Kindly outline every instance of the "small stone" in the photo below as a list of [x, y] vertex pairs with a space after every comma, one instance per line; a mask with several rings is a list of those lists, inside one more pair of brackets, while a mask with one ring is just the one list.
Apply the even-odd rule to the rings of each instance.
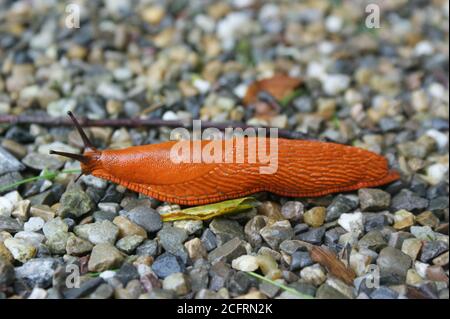
[[285, 219], [281, 212], [281, 209], [278, 203], [273, 202], [269, 201], [265, 201], [257, 208], [260, 215], [268, 217], [270, 221], [278, 221], [285, 220]]
[[378, 268], [380, 266], [381, 283], [398, 284], [403, 284], [406, 279], [407, 270], [411, 267], [412, 261], [411, 257], [399, 250], [389, 246], [380, 251], [377, 261]]
[[35, 205], [30, 208], [30, 215], [34, 217], [39, 217], [43, 219], [44, 221], [48, 221], [54, 218], [55, 217], [55, 213], [49, 206], [45, 205]]
[[289, 221], [283, 220], [285, 221], [278, 221], [268, 226], [263, 227], [260, 231], [260, 233], [265, 242], [273, 249], [277, 249], [280, 243], [285, 240], [291, 239], [295, 235]]
[[306, 267], [300, 271], [300, 275], [302, 279], [303, 279], [307, 282], [313, 284], [314, 286], [318, 286], [325, 282], [326, 279], [326, 275], [324, 270], [323, 267], [318, 264], [314, 264], [314, 265]]
[[436, 240], [436, 235], [434, 231], [428, 226], [412, 226], [410, 229], [411, 234], [418, 239], [425, 241], [429, 241]]
[[257, 247], [261, 246], [263, 240], [260, 234], [261, 229], [265, 226], [266, 226], [266, 219], [265, 217], [260, 215], [256, 215], [247, 222], [244, 228], [245, 238], [253, 247]]
[[15, 269], [16, 274], [16, 278], [25, 280], [29, 285], [31, 287], [36, 287], [47, 288], [51, 285], [53, 276], [58, 265], [57, 260], [50, 258], [37, 258], [28, 261], [21, 266]]
[[58, 211], [59, 215], [63, 218], [68, 217], [73, 217], [77, 218], [89, 212], [94, 208], [94, 204], [89, 196], [79, 187], [74, 187], [69, 188], [62, 196], [60, 201], [61, 205]]
[[304, 210], [304, 206], [301, 202], [297, 201], [287, 201], [281, 208], [281, 213], [283, 217], [289, 220], [296, 221], [300, 219], [302, 215]]
[[118, 217], [114, 218], [113, 223], [114, 224], [118, 227], [119, 231], [119, 238], [121, 238], [132, 235], [137, 235], [142, 237], [147, 238], [147, 233], [144, 228], [143, 228], [132, 222], [127, 218], [122, 216], [116, 216]]
[[304, 251], [298, 250], [293, 253], [291, 257], [292, 257], [290, 266], [290, 270], [292, 271], [296, 271], [309, 266], [313, 265], [314, 263], [308, 251]]
[[33, 232], [22, 231], [15, 234], [14, 238], [16, 239], [20, 239], [37, 248], [39, 248], [41, 244], [42, 243], [46, 240], [45, 236], [39, 233]]
[[7, 286], [11, 285], [15, 279], [15, 272], [14, 268], [11, 264], [11, 263], [4, 259], [0, 257], [0, 287]]
[[425, 211], [417, 216], [415, 220], [416, 220], [416, 222], [422, 226], [428, 226], [434, 229], [435, 228], [439, 226], [440, 222], [439, 218], [434, 215], [432, 211]]
[[43, 230], [44, 233], [47, 238], [47, 242], [46, 243], [52, 253], [57, 254], [64, 254], [66, 251], [66, 244], [69, 237], [68, 229], [68, 225], [59, 217], [58, 217], [49, 221], [44, 225]]
[[325, 220], [326, 214], [326, 208], [322, 207], [315, 207], [311, 209], [304, 213], [303, 219], [305, 223], [312, 227], [318, 227], [322, 226]]
[[415, 216], [410, 212], [403, 209], [398, 211], [394, 213], [394, 219], [395, 223], [394, 223], [393, 227], [398, 230], [403, 230], [408, 228], [414, 225], [415, 220]]
[[415, 269], [409, 269], [407, 273], [406, 280], [406, 284], [414, 286], [422, 284], [424, 281], [422, 277], [420, 277], [420, 276]]
[[169, 253], [164, 253], [157, 257], [155, 261], [152, 265], [152, 269], [159, 278], [165, 278], [171, 274], [176, 273], [183, 273], [185, 268], [183, 262], [176, 256]]
[[32, 152], [26, 155], [22, 160], [22, 163], [31, 168], [37, 170], [41, 171], [45, 169], [52, 170], [52, 171], [60, 169], [64, 165], [64, 161], [61, 160], [51, 155]]
[[96, 222], [91, 224], [79, 225], [74, 228], [74, 231], [76, 235], [84, 239], [88, 240], [95, 245], [97, 244], [108, 243], [113, 245], [118, 237], [119, 231], [118, 227], [109, 221], [105, 220], [106, 221]]
[[368, 232], [372, 230], [380, 230], [389, 223], [387, 219], [386, 215], [385, 215], [381, 213], [376, 213], [372, 214], [365, 214], [365, 223], [364, 228], [365, 226], [365, 231]]
[[15, 205], [14, 209], [11, 214], [11, 216], [20, 220], [23, 221], [27, 220], [29, 215], [30, 207], [30, 200], [26, 199], [25, 200], [21, 200]]
[[296, 236], [296, 239], [307, 242], [308, 243], [316, 245], [320, 245], [321, 244], [326, 231], [326, 227], [321, 227], [317, 228], [313, 228], [308, 231]]
[[131, 221], [141, 227], [145, 229], [148, 233], [153, 233], [158, 231], [163, 227], [160, 214], [150, 207], [142, 205], [136, 207], [125, 213], [125, 217], [126, 217]]
[[4, 216], [0, 216], [0, 232], [5, 231], [9, 233], [15, 233], [21, 230], [22, 230], [22, 226], [17, 220], [10, 217]]
[[116, 244], [116, 247], [120, 249], [123, 252], [127, 254], [132, 254], [134, 251], [145, 239], [144, 237], [137, 235], [130, 235], [120, 239]]
[[226, 262], [230, 262], [240, 256], [246, 254], [246, 251], [242, 242], [239, 238], [234, 238], [210, 252], [207, 259], [211, 262], [224, 259]]
[[8, 198], [4, 197], [0, 197], [0, 216], [9, 217], [10, 217], [14, 207], [14, 205]]
[[158, 252], [158, 244], [156, 240], [152, 240], [146, 239], [148, 240], [144, 240], [144, 241], [141, 245], [136, 248], [136, 254], [140, 256], [156, 256]]
[[379, 231], [375, 230], [369, 232], [365, 235], [359, 240], [358, 245], [361, 248], [365, 248], [378, 252], [382, 249], [387, 246], [387, 242], [385, 240], [383, 234]]
[[448, 251], [448, 244], [442, 241], [438, 240], [436, 241], [428, 241], [423, 244], [421, 255], [420, 257], [420, 261], [428, 263], [429, 262], [436, 257], [445, 252]]
[[390, 246], [399, 249], [401, 249], [402, 245], [405, 240], [410, 238], [414, 238], [414, 237], [411, 233], [402, 231], [398, 231], [400, 232], [394, 232], [390, 234], [388, 244]]
[[404, 240], [402, 246], [402, 252], [406, 254], [411, 257], [411, 258], [414, 262], [417, 258], [422, 247], [422, 241], [416, 238], [410, 238]]
[[186, 240], [188, 236], [186, 232], [182, 229], [170, 226], [164, 226], [158, 233], [159, 242], [166, 252], [168, 252], [176, 256], [180, 257], [183, 262], [187, 262], [187, 254], [186, 250], [183, 245]]
[[342, 195], [337, 195], [333, 200], [331, 204], [327, 207], [327, 211], [326, 222], [330, 222], [335, 220], [339, 218], [342, 214], [347, 213], [352, 210], [356, 209], [358, 203], [351, 199]]
[[200, 220], [182, 220], [178, 221], [175, 221], [173, 225], [174, 227], [182, 229], [186, 231], [188, 235], [191, 235], [195, 233], [203, 228], [203, 222]]
[[357, 276], [363, 276], [366, 272], [368, 268], [368, 267], [371, 263], [372, 259], [372, 257], [362, 253], [352, 250], [350, 257], [350, 266], [355, 272]]
[[116, 213], [104, 211], [97, 211], [93, 213], [92, 217], [94, 218], [95, 222], [98, 222], [102, 221], [107, 220], [112, 222], [114, 219], [118, 214]]
[[216, 236], [218, 240], [218, 245], [222, 245], [226, 242], [234, 238], [244, 239], [244, 232], [242, 226], [236, 221], [223, 218], [216, 218], [210, 223], [209, 227]]
[[387, 287], [380, 287], [376, 289], [370, 294], [370, 298], [373, 299], [397, 299], [398, 295], [398, 293], [391, 289]]
[[2, 147], [0, 147], [0, 175], [7, 173], [15, 172], [24, 170], [25, 166], [20, 162], [11, 154]]
[[347, 213], [341, 214], [338, 220], [338, 224], [344, 228], [347, 232], [355, 233], [356, 234], [360, 234], [362, 233], [364, 229], [363, 216], [361, 212], [358, 212], [354, 213]]
[[117, 214], [120, 208], [120, 205], [116, 203], [104, 202], [100, 202], [102, 203], [98, 203], [98, 208], [102, 211], [110, 214], [115, 215]]
[[4, 244], [8, 249], [11, 253], [13, 255], [14, 259], [24, 263], [31, 259], [36, 255], [37, 251], [37, 249], [33, 246], [26, 242], [25, 240], [13, 238], [7, 238], [4, 242]]
[[[434, 265], [445, 267], [448, 267], [449, 261], [449, 253], [448, 251], [443, 254], [433, 259], [433, 261], [432, 261]], [[0, 255], [1, 257], [1, 253]]]
[[205, 248], [208, 252], [212, 250], [217, 247], [216, 237], [212, 231], [208, 228], [202, 233], [201, 240]]
[[391, 195], [384, 191], [379, 189], [375, 189], [363, 188], [358, 191], [358, 195], [360, 203], [360, 206], [363, 211], [378, 211], [390, 208]]
[[87, 280], [82, 282], [80, 286], [77, 288], [73, 288], [64, 290], [63, 293], [64, 298], [69, 299], [75, 299], [84, 297], [90, 293], [97, 288], [100, 284], [104, 283], [104, 282], [103, 278], [99, 277], [96, 278], [88, 279]]
[[38, 231], [42, 229], [45, 223], [45, 221], [40, 217], [30, 217], [30, 218], [24, 225], [24, 230], [27, 231], [34, 232]]
[[402, 189], [398, 194], [393, 197], [391, 204], [391, 206], [395, 211], [404, 210], [411, 212], [415, 212], [426, 209], [428, 206], [428, 200], [419, 196], [413, 192], [407, 189]]
[[242, 255], [244, 256], [240, 256], [232, 261], [232, 268], [233, 268], [240, 271], [246, 271], [246, 272], [250, 271], [254, 271], [258, 269], [259, 268], [258, 259], [257, 257], [249, 255]]
[[90, 242], [86, 240], [71, 234], [68, 239], [66, 244], [66, 248], [67, 254], [75, 256], [82, 256], [87, 254], [92, 250], [93, 246]]
[[114, 290], [110, 285], [103, 283], [105, 284], [100, 284], [95, 290], [95, 291], [90, 294], [89, 297], [91, 299], [109, 299], [113, 296], [114, 292]]
[[11, 253], [6, 246], [5, 246], [3, 241], [0, 241], [0, 259], [2, 259], [9, 263], [13, 263], [14, 259], [13, 255]]
[[207, 252], [202, 242], [199, 238], [194, 238], [184, 244], [185, 247], [187, 251], [189, 258], [194, 261], [198, 259], [207, 258]]
[[110, 244], [105, 243], [101, 244], [97, 244], [93, 249], [88, 263], [88, 267], [89, 271], [94, 272], [101, 272], [110, 269], [118, 268], [122, 263], [124, 259], [123, 255], [121, 254], [119, 250]]
[[171, 290], [174, 291], [177, 296], [182, 296], [187, 294], [190, 290], [190, 284], [187, 276], [182, 273], [178, 272], [177, 273], [173, 273], [164, 278], [163, 283], [163, 289], [167, 290]]

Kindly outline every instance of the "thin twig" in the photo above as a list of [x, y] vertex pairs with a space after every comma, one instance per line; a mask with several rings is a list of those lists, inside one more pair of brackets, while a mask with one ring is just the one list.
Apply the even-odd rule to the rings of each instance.
[[[150, 118], [134, 118], [112, 119], [91, 119], [84, 117], [77, 118], [82, 127], [149, 127], [153, 128], [158, 127], [166, 127], [175, 128], [182, 127], [188, 129], [192, 129], [192, 123], [176, 120], [166, 120]], [[13, 125], [22, 124], [36, 124], [44, 126], [73, 126], [73, 122], [67, 117], [34, 116], [30, 115], [0, 115], [0, 124], [5, 123]], [[270, 127], [261, 126], [259, 127], [236, 122], [218, 122], [202, 121], [201, 125], [203, 129], [210, 128], [216, 128], [222, 131], [228, 128], [240, 128], [244, 129], [251, 128], [264, 128], [269, 129]], [[317, 139], [305, 133], [283, 129], [278, 129], [278, 136], [283, 138], [296, 139], [315, 140]], [[270, 132], [267, 129], [267, 134]]]

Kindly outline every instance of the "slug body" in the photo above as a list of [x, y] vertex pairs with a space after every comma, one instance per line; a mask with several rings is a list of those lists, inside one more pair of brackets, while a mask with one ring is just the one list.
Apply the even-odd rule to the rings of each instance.
[[[253, 193], [265, 191], [288, 197], [308, 197], [321, 196], [332, 193], [350, 191], [366, 187], [374, 187], [389, 183], [399, 178], [398, 173], [389, 170], [387, 160], [383, 157], [372, 152], [355, 147], [332, 143], [304, 140], [292, 140], [280, 138], [262, 138], [252, 137], [231, 139], [231, 145], [222, 140], [206, 141], [171, 141], [158, 144], [131, 147], [117, 150], [96, 150], [73, 115], [69, 113], [84, 142], [86, 149], [83, 155], [54, 151], [50, 153], [69, 157], [80, 161], [83, 174], [90, 174], [110, 181], [157, 199], [183, 205], [200, 205], [245, 196]], [[174, 160], [174, 148], [190, 151], [184, 161]], [[214, 155], [214, 160], [209, 160], [194, 158], [198, 153]], [[271, 170], [267, 170], [269, 163]]]

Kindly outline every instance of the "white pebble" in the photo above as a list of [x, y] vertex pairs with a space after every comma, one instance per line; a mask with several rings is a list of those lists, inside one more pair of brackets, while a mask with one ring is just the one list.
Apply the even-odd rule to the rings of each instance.
[[18, 191], [13, 191], [8, 193], [2, 196], [6, 198], [14, 205], [16, 205], [20, 200], [21, 202], [22, 198]]
[[424, 40], [416, 44], [415, 49], [414, 47], [414, 52], [416, 56], [424, 56], [431, 55], [434, 53], [434, 49], [432, 45], [429, 41]]
[[345, 213], [340, 216], [338, 220], [338, 224], [346, 230], [347, 232], [360, 233], [363, 231], [364, 227], [363, 220], [363, 216], [361, 212], [357, 212], [355, 213]]
[[432, 165], [427, 168], [427, 180], [431, 183], [429, 184], [435, 185], [444, 180], [448, 173], [449, 169], [448, 163], [446, 164], [437, 163]]
[[257, 270], [259, 266], [257, 257], [249, 255], [244, 255], [237, 258], [232, 261], [232, 268], [242, 271], [253, 271]]
[[99, 277], [104, 278], [102, 279], [107, 280], [113, 278], [116, 274], [116, 272], [111, 270], [106, 270], [108, 271], [105, 271], [99, 274]]
[[28, 297], [28, 299], [46, 299], [48, 294], [46, 290], [38, 287], [34, 287], [32, 291]]
[[327, 17], [325, 23], [326, 30], [332, 33], [336, 33], [342, 30], [343, 22], [341, 18], [336, 16], [332, 16], [332, 15]]
[[448, 145], [449, 139], [448, 135], [443, 133], [439, 131], [434, 129], [431, 129], [427, 131], [426, 134], [435, 140], [440, 150], [444, 148]]
[[206, 15], [202, 14], [195, 16], [195, 23], [204, 31], [208, 33], [212, 33], [214, 31], [215, 25], [215, 21], [210, 17]]
[[427, 270], [429, 266], [428, 264], [420, 262], [421, 261], [415, 261], [414, 266], [414, 268], [419, 275], [420, 276], [425, 279], [427, 276]]
[[312, 62], [308, 64], [307, 71], [307, 75], [308, 77], [317, 79], [321, 80], [326, 77], [326, 75], [325, 66], [322, 64], [318, 62]]
[[166, 121], [178, 120], [178, 117], [176, 113], [172, 111], [168, 111], [164, 113], [162, 119]]
[[329, 74], [322, 78], [322, 87], [326, 94], [331, 95], [336, 95], [346, 90], [348, 87], [350, 83], [350, 77], [346, 75], [342, 74]]
[[434, 98], [441, 100], [446, 100], [446, 98], [448, 102], [448, 90], [446, 93], [446, 90], [442, 84], [434, 82], [436, 83], [429, 84], [431, 85], [428, 87], [428, 91], [430, 95]]
[[0, 197], [0, 216], [9, 217], [10, 217], [14, 207], [13, 203], [7, 198], [5, 197]]
[[209, 82], [205, 80], [198, 78], [193, 81], [193, 85], [199, 92], [203, 94], [207, 93], [210, 89], [211, 86]]
[[31, 217], [24, 225], [24, 230], [28, 232], [36, 232], [42, 229], [45, 223], [45, 221], [40, 217]]

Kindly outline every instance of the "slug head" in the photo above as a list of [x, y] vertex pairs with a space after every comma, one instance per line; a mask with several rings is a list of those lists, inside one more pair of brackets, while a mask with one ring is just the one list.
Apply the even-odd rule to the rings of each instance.
[[82, 128], [80, 124], [73, 114], [73, 113], [69, 111], [68, 114], [72, 120], [76, 128], [80, 135], [84, 145], [84, 154], [78, 154], [65, 152], [50, 150], [49, 154], [54, 154], [70, 158], [79, 161], [81, 164], [82, 174], [88, 174], [100, 165], [99, 159], [101, 155], [101, 151], [97, 150], [93, 145]]

